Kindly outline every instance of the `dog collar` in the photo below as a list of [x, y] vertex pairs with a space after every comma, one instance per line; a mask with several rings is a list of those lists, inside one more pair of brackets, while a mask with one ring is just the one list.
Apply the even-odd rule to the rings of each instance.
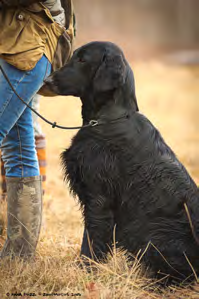
[[[114, 119], [105, 121], [105, 120], [102, 119], [94, 120], [93, 119], [88, 122], [90, 123], [88, 123], [90, 127], [94, 127], [99, 125], [108, 124], [114, 123], [120, 121], [120, 120], [129, 119], [130, 117], [130, 115], [128, 114], [126, 114], [122, 116]], [[87, 124], [86, 127], [88, 127]], [[83, 125], [82, 127], [84, 127]]]

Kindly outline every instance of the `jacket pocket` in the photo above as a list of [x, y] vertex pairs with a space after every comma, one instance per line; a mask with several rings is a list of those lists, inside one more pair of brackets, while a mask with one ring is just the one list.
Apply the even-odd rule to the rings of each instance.
[[31, 16], [31, 13], [29, 13], [25, 10], [21, 9], [7, 9], [4, 11], [0, 11], [0, 53], [1, 57], [5, 59], [9, 63], [20, 69], [24, 70], [28, 70], [33, 68], [37, 62], [42, 56], [44, 52], [45, 48], [46, 38], [45, 25], [40, 24], [36, 19]]

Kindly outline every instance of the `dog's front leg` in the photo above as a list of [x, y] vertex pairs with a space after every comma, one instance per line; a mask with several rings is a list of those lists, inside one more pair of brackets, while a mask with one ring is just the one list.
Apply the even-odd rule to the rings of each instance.
[[85, 207], [84, 213], [85, 219], [85, 227], [82, 245], [81, 248], [81, 255], [85, 256], [96, 261], [101, 260], [104, 258], [110, 249], [112, 244], [114, 222], [113, 213], [111, 209], [104, 205], [97, 205], [98, 201], [95, 201], [95, 204], [91, 204]]

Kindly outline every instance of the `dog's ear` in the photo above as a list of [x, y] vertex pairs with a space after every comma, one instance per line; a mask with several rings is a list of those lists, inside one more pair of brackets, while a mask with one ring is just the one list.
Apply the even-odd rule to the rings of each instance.
[[102, 62], [97, 71], [93, 82], [94, 90], [99, 91], [106, 91], [114, 89], [124, 84], [125, 82], [126, 66], [123, 58], [122, 55], [116, 54], [115, 55], [106, 53], [103, 58]]

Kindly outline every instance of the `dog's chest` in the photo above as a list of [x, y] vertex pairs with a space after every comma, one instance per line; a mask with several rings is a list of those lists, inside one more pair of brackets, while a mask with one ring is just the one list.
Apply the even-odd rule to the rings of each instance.
[[67, 151], [67, 157], [66, 162], [69, 174], [76, 169], [77, 174], [79, 171], [81, 180], [85, 180], [85, 176], [96, 178], [95, 182], [99, 181], [102, 177], [104, 181], [112, 182], [113, 185], [123, 180], [126, 182], [131, 179], [139, 169], [144, 157], [149, 149], [145, 147], [145, 136], [138, 134], [126, 126], [118, 126], [109, 127], [105, 130], [100, 129], [96, 130], [80, 130], [73, 140], [71, 146]]

